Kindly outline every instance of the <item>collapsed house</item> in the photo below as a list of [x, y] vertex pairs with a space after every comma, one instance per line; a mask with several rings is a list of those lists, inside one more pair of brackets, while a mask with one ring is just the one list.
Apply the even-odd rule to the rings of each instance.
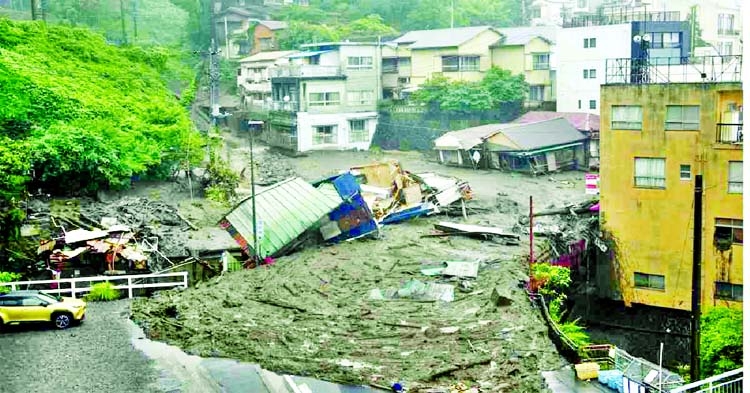
[[587, 153], [589, 157], [589, 166], [598, 168], [599, 162], [599, 144], [600, 116], [589, 113], [565, 112], [539, 111], [530, 111], [513, 121], [515, 123], [532, 123], [561, 117], [565, 119], [577, 130], [586, 136], [587, 140]]
[[513, 123], [484, 125], [446, 133], [434, 142], [441, 164], [479, 168], [521, 172], [535, 175], [562, 170], [575, 170], [587, 167], [587, 155], [585, 150], [587, 137], [576, 129], [563, 117], [531, 123]]
[[219, 221], [219, 226], [228, 232], [246, 255], [261, 259], [286, 255], [306, 244], [334, 243], [377, 234], [381, 225], [393, 224], [416, 217], [434, 214], [456, 203], [472, 199], [469, 184], [458, 179], [429, 173], [421, 174], [412, 174], [402, 169], [397, 160], [355, 167], [336, 175], [309, 183], [299, 178], [287, 179], [244, 199]]

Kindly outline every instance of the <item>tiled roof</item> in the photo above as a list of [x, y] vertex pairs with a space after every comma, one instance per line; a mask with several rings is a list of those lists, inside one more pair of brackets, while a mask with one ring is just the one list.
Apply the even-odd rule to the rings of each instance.
[[456, 47], [470, 40], [482, 32], [492, 28], [488, 26], [477, 26], [475, 27], [468, 27], [448, 29], [423, 30], [411, 31], [396, 39], [392, 42], [399, 44], [409, 44], [410, 49], [420, 49], [450, 47]]
[[554, 44], [556, 41], [556, 34], [559, 28], [550, 26], [536, 26], [534, 27], [501, 28], [497, 30], [504, 36], [492, 47], [507, 45], [524, 45], [537, 36]]
[[532, 111], [525, 114], [514, 121], [514, 123], [531, 123], [562, 117], [566, 119], [573, 127], [580, 131], [600, 131], [600, 119], [598, 115], [586, 113], [563, 112], [541, 111]]
[[287, 29], [288, 27], [288, 23], [284, 21], [283, 21], [264, 20], [266, 21], [260, 21], [260, 25], [261, 24], [265, 26], [271, 30], [276, 30]]

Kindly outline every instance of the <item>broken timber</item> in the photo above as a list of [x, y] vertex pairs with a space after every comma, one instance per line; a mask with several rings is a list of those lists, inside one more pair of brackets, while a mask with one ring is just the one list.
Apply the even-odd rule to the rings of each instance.
[[500, 228], [479, 226], [475, 225], [459, 224], [447, 222], [441, 222], [435, 224], [435, 228], [446, 233], [451, 234], [470, 236], [483, 235], [494, 236], [516, 240], [520, 240], [519, 235], [506, 232]]

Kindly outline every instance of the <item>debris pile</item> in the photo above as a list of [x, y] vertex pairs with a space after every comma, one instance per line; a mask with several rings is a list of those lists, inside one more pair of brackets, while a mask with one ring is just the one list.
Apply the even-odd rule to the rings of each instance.
[[[255, 183], [262, 186], [268, 186], [296, 176], [295, 171], [289, 163], [287, 157], [275, 152], [269, 151], [263, 151], [263, 159], [255, 161], [256, 163]], [[247, 179], [250, 179], [249, 170], [245, 169], [241, 176]]]

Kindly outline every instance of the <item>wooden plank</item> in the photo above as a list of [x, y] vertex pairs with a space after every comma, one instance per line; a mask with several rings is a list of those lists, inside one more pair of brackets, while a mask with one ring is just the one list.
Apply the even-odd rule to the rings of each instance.
[[519, 235], [508, 233], [502, 229], [493, 227], [488, 227], [464, 224], [459, 224], [448, 222], [440, 222], [434, 225], [436, 229], [450, 233], [459, 233], [469, 235], [476, 235], [483, 234], [520, 240]]

